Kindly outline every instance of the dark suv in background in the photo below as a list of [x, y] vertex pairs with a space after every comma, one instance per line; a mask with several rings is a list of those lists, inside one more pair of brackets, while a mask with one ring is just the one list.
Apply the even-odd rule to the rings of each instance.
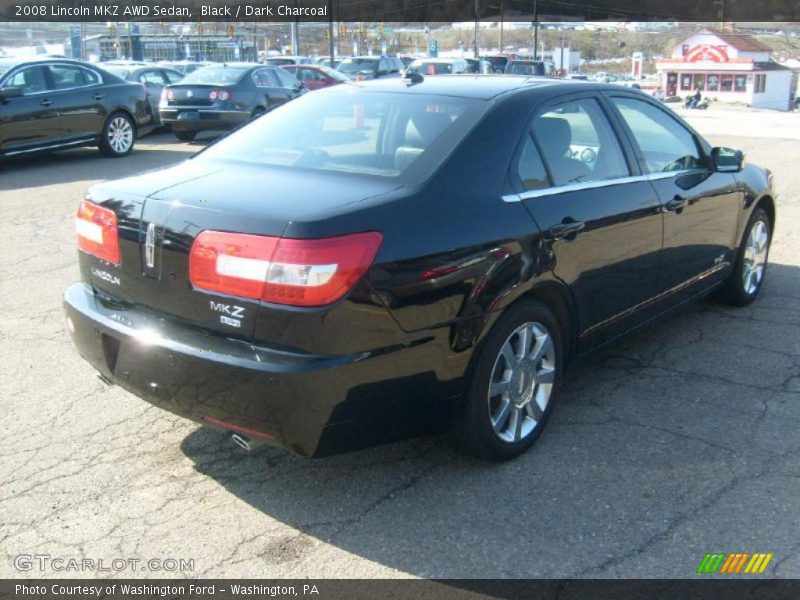
[[400, 77], [405, 67], [401, 59], [395, 57], [383, 56], [379, 57], [375, 56], [357, 56], [347, 58], [341, 61], [337, 67], [337, 70], [355, 80], [368, 80], [389, 77]]

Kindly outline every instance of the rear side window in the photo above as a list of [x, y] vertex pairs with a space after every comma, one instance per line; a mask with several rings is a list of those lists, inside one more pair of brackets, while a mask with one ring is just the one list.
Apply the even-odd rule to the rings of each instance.
[[550, 185], [544, 164], [530, 134], [528, 134], [524, 142], [517, 169], [519, 177], [523, 185], [526, 190], [533, 190], [545, 188]]
[[652, 173], [678, 171], [689, 169], [703, 168], [705, 165], [694, 137], [690, 132], [662, 110], [643, 101], [631, 98], [613, 97], [610, 99], [618, 109], [633, 135], [644, 157], [648, 171]]
[[165, 78], [161, 71], [150, 71], [146, 71], [139, 75], [139, 82], [146, 83], [158, 85], [165, 85], [169, 83]]
[[99, 83], [99, 78], [95, 73], [79, 67], [60, 65], [52, 65], [49, 67], [53, 78], [56, 89], [68, 89], [82, 87], [92, 85]]
[[604, 113], [597, 100], [589, 98], [572, 101], [562, 104], [535, 118], [533, 124], [533, 131], [539, 146], [550, 169], [554, 185], [564, 185], [614, 179], [630, 175], [621, 147]]
[[260, 88], [280, 87], [277, 77], [272, 69], [260, 69], [253, 72], [252, 79], [256, 86]]

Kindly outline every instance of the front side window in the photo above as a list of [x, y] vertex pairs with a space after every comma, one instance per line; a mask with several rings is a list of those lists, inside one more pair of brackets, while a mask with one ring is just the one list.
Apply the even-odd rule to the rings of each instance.
[[549, 167], [555, 185], [563, 185], [613, 179], [628, 176], [629, 170], [618, 141], [599, 103], [594, 99], [582, 99], [564, 103], [535, 118], [533, 124], [534, 135]]
[[298, 82], [296, 78], [288, 72], [282, 69], [275, 69], [274, 74], [278, 78], [280, 87], [288, 88], [292, 88], [297, 86]]
[[686, 170], [706, 167], [694, 136], [678, 122], [661, 109], [643, 101], [631, 98], [614, 97], [610, 99], [618, 109], [623, 119], [630, 129], [644, 157], [648, 171], [654, 173]]
[[415, 178], [432, 171], [443, 161], [483, 114], [487, 104], [480, 100], [411, 94], [376, 92], [348, 93], [316, 92], [302, 96], [271, 111], [264, 116], [221, 140], [198, 156], [197, 160], [231, 160], [290, 168], [298, 168], [393, 177], [401, 176], [413, 165], [419, 165]]
[[21, 88], [24, 95], [46, 91], [48, 88], [44, 68], [40, 66], [34, 66], [16, 72], [8, 79], [4, 82], [3, 87], [12, 88]]

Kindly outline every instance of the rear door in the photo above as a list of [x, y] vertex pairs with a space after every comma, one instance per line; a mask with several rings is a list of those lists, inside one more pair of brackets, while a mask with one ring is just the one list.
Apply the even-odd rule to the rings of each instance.
[[665, 109], [640, 97], [614, 94], [608, 98], [616, 109], [634, 145], [642, 169], [648, 173], [664, 207], [664, 248], [659, 286], [661, 292], [677, 294], [678, 299], [685, 299], [723, 277], [734, 258], [735, 238], [742, 199], [733, 174], [714, 172], [699, 138]]
[[77, 65], [56, 63], [48, 66], [53, 82], [54, 89], [52, 99], [60, 114], [62, 127], [66, 136], [77, 139], [97, 135], [102, 132], [107, 115], [106, 102], [106, 91], [102, 86], [102, 79], [96, 72]]
[[652, 187], [625, 151], [628, 147], [618, 136], [598, 98], [593, 94], [583, 94], [552, 102], [537, 111], [522, 144], [514, 178], [520, 192], [517, 196], [529, 210], [543, 235], [543, 242], [553, 259], [553, 273], [569, 286], [577, 303], [581, 333], [579, 343], [584, 349], [612, 338], [643, 318], [636, 309], [655, 296], [662, 243], [662, 219], [659, 201]]
[[52, 90], [44, 66], [37, 65], [17, 69], [8, 74], [2, 83], [2, 88], [18, 88], [23, 95], [0, 100], [0, 151], [7, 153], [17, 152], [36, 146], [42, 146], [59, 141], [62, 136], [59, 117], [51, 95]]
[[289, 100], [289, 91], [282, 86], [277, 74], [278, 69], [265, 67], [255, 70], [252, 74], [252, 81], [256, 88], [257, 104], [264, 107], [268, 111], [284, 103]]

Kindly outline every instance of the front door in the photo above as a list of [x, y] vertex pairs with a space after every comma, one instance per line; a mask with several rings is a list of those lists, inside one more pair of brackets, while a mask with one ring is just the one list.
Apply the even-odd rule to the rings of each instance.
[[578, 308], [581, 350], [610, 339], [632, 326], [640, 316], [636, 309], [656, 294], [660, 251], [662, 247], [662, 216], [658, 199], [650, 183], [637, 173], [637, 167], [628, 159], [601, 103], [592, 94], [546, 106], [533, 119], [531, 130], [523, 142], [516, 175], [521, 198], [537, 223], [553, 261], [553, 273], [571, 288]]
[[659, 286], [661, 292], [677, 295], [678, 299], [685, 299], [725, 276], [734, 260], [735, 238], [742, 197], [732, 173], [719, 173], [714, 171], [702, 145], [694, 133], [658, 104], [632, 96], [613, 95], [609, 99], [617, 109], [634, 143], [643, 170], [647, 171], [664, 207], [664, 248]]
[[61, 135], [58, 112], [53, 102], [45, 68], [41, 66], [29, 66], [10, 73], [0, 85], [4, 89], [18, 88], [21, 95], [0, 100], [0, 151], [9, 154], [47, 145], [51, 143], [56, 143]]

